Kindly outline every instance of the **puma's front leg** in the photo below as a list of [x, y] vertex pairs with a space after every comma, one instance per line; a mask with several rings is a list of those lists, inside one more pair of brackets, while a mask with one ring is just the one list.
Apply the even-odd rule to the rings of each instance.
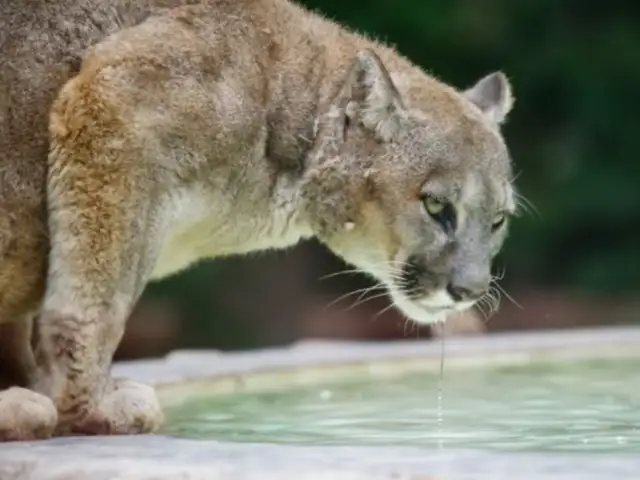
[[49, 233], [51, 245], [45, 297], [39, 321], [39, 339], [36, 350], [38, 373], [36, 389], [54, 400], [59, 416], [58, 434], [126, 434], [151, 432], [162, 423], [162, 413], [153, 389], [136, 383], [110, 379], [109, 371], [114, 353], [122, 337], [127, 319], [146, 284], [157, 255], [161, 235], [159, 231], [156, 172], [141, 154], [142, 149], [133, 136], [117, 130], [121, 125], [97, 94], [97, 90], [83, 84], [81, 75], [64, 87], [52, 110], [50, 127], [51, 135], [47, 189]]

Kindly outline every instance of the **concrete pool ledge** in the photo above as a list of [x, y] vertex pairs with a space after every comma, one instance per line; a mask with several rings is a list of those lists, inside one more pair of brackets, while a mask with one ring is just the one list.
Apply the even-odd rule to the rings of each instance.
[[[443, 345], [439, 339], [423, 341], [362, 342], [304, 341], [286, 347], [243, 352], [195, 351], [177, 351], [161, 359], [122, 362], [115, 365], [112, 373], [155, 385], [165, 402], [177, 401], [192, 389], [205, 390], [210, 394], [261, 390], [334, 381], [363, 374], [378, 377], [394, 376], [415, 372], [439, 372]], [[640, 327], [603, 328], [492, 334], [481, 336], [449, 338], [445, 340], [445, 369], [460, 368], [476, 368], [505, 365], [519, 365], [543, 361], [563, 361], [605, 358], [640, 357]]]
[[636, 480], [640, 471], [640, 459], [637, 455], [523, 454], [457, 450], [434, 450], [404, 447], [305, 447], [270, 445], [236, 444], [168, 438], [157, 436], [115, 437], [62, 438], [36, 443], [3, 445], [0, 449], [0, 479], [5, 480], [611, 480]]
[[[159, 435], [125, 437], [58, 438], [46, 441], [0, 444], [0, 480], [325, 480], [527, 480], [532, 479], [599, 480], [640, 478], [640, 455], [525, 454], [398, 447], [323, 447], [239, 444], [170, 438]], [[114, 365], [113, 373], [156, 385], [164, 404], [176, 403], [193, 391], [222, 394], [335, 381], [355, 375], [393, 376], [411, 372], [439, 372], [442, 344], [437, 340], [372, 343], [330, 342], [302, 342], [289, 347], [246, 352], [177, 351], [162, 359], [122, 362]], [[536, 362], [631, 357], [640, 358], [640, 328], [607, 328], [499, 334], [445, 339], [445, 369], [475, 368]]]

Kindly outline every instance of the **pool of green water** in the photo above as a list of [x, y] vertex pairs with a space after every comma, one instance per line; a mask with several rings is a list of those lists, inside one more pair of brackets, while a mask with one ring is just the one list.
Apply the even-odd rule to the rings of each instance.
[[400, 446], [424, 446], [440, 448], [467, 448], [498, 451], [525, 451], [640, 452], [640, 359], [553, 364], [537, 364], [524, 367], [468, 369], [445, 369], [439, 397], [439, 375], [413, 374], [391, 379], [356, 378], [346, 382], [270, 392], [216, 396], [194, 395], [168, 408], [165, 434], [179, 437], [213, 439], [224, 441], [305, 445]]

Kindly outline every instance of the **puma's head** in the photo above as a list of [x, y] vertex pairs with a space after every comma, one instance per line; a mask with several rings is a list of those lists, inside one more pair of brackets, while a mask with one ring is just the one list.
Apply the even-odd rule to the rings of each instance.
[[330, 109], [317, 122], [315, 147], [302, 191], [305, 213], [319, 239], [348, 262], [370, 274], [387, 287], [396, 305], [415, 322], [428, 323], [444, 320], [449, 313], [466, 309], [487, 294], [492, 279], [491, 265], [506, 236], [508, 220], [516, 208], [509, 154], [499, 130], [513, 103], [509, 82], [501, 72], [489, 74], [463, 93], [417, 71], [407, 73], [388, 71], [375, 53], [367, 50], [358, 55]]

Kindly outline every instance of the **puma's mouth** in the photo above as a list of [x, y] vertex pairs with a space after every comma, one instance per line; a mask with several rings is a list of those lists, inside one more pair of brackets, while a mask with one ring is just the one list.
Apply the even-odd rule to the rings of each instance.
[[408, 317], [417, 323], [424, 324], [431, 324], [444, 322], [451, 315], [466, 310], [474, 305], [474, 301], [456, 301], [444, 290], [437, 291], [429, 295], [425, 295], [417, 298], [410, 298], [394, 287], [390, 289], [391, 295], [397, 307]]
[[415, 300], [418, 304], [427, 308], [428, 309], [438, 310], [447, 309], [453, 309], [456, 303], [452, 297], [444, 290], [440, 290], [430, 295], [425, 295], [419, 299]]
[[474, 305], [475, 301], [455, 301], [450, 294], [444, 290], [440, 290], [431, 295], [420, 298], [417, 302], [428, 310], [458, 312], [466, 310]]

